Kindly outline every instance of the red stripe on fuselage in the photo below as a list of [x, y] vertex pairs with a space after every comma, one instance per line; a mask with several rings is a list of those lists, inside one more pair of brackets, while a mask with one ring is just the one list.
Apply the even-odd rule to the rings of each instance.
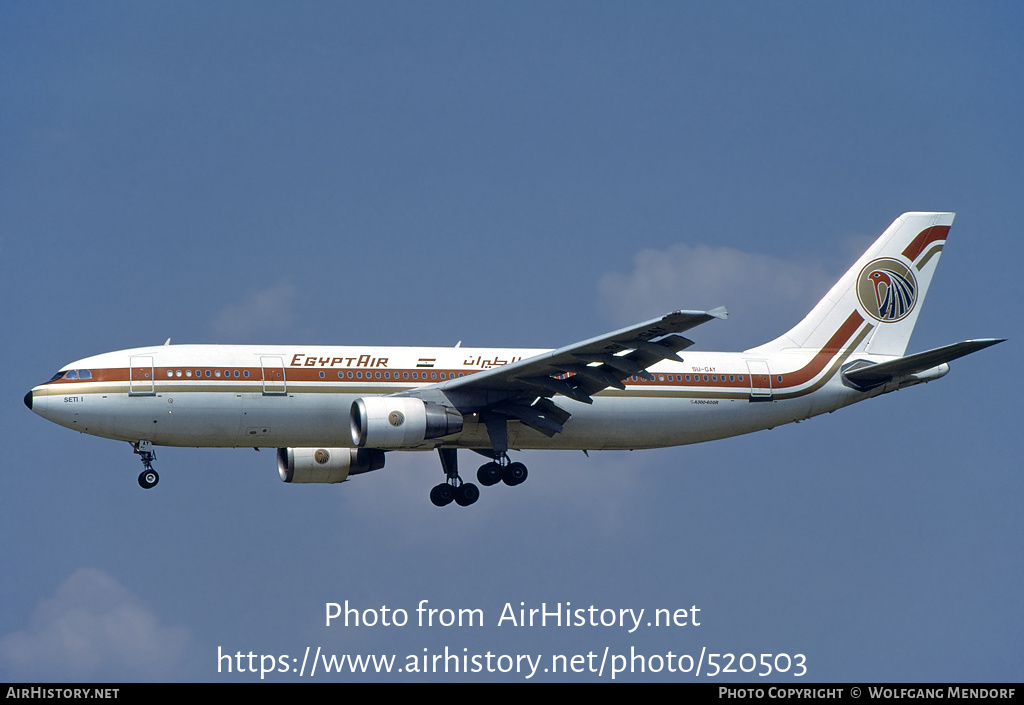
[[775, 380], [780, 387], [793, 387], [807, 382], [815, 377], [828, 365], [829, 361], [849, 343], [864, 322], [863, 318], [855, 309], [842, 325], [808, 363], [796, 371], [782, 374], [782, 381]]
[[[452, 379], [461, 374], [470, 374], [478, 370], [435, 370], [438, 378], [427, 380], [427, 371], [401, 368], [382, 370], [344, 368], [331, 370], [321, 379], [319, 368], [287, 367], [286, 372], [287, 383], [324, 382], [346, 385], [371, 383], [398, 384], [414, 388], [423, 385], [434, 384], [446, 378]], [[227, 385], [231, 383], [251, 385], [253, 391], [260, 391], [264, 382], [261, 368], [249, 367], [192, 365], [188, 367], [176, 365], [172, 367], [157, 367], [153, 369], [157, 391], [165, 384], [193, 383], [199, 389], [217, 390], [218, 384]], [[821, 349], [817, 351], [809, 362], [797, 370], [783, 373], [774, 369], [772, 386], [777, 392], [785, 387], [794, 387], [806, 383], [822, 372], [838, 352], [845, 350], [865, 321], [855, 309]], [[747, 389], [746, 369], [720, 370], [714, 376], [695, 369], [685, 375], [692, 380], [672, 379], [684, 376], [677, 372], [656, 374], [657, 381], [624, 379], [633, 387], [684, 386], [698, 389], [702, 387]], [[41, 386], [68, 387], [111, 382], [128, 383], [130, 371], [126, 368], [93, 368], [91, 380], [56, 380]], [[207, 377], [205, 373], [207, 369], [223, 371], [221, 377]], [[148, 386], [151, 381], [140, 374], [136, 382], [141, 386]], [[390, 378], [370, 379], [378, 373], [388, 373]], [[350, 378], [351, 373], [362, 373], [364, 378]], [[726, 382], [726, 375], [731, 373], [735, 377]], [[185, 374], [185, 369], [193, 372], [191, 378]], [[702, 380], [702, 376], [719, 378]], [[239, 377], [234, 376], [235, 369], [239, 371]], [[416, 373], [419, 379], [409, 379]], [[282, 380], [267, 380], [276, 384]], [[339, 370], [346, 377], [338, 377]]]

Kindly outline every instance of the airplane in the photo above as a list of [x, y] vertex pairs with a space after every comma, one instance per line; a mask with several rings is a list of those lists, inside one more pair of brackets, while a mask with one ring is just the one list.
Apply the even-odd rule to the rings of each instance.
[[694, 343], [679, 333], [728, 314], [723, 307], [705, 311], [683, 310], [553, 350], [347, 346], [157, 345], [101, 354], [70, 363], [23, 398], [28, 408], [50, 421], [84, 433], [129, 442], [143, 463], [139, 486], [152, 489], [160, 479], [153, 466], [156, 446], [276, 448], [279, 474], [285, 483], [336, 483], [383, 467], [388, 452], [436, 450], [446, 479], [429, 491], [433, 505], [472, 505], [479, 499], [480, 488], [460, 477], [456, 451], [467, 448], [487, 458], [475, 477], [481, 486], [519, 485], [529, 476], [525, 464], [510, 459], [508, 451], [528, 449], [619, 450], [677, 446], [744, 434], [805, 419], [889, 392], [945, 376], [953, 360], [1003, 341], [995, 338], [968, 340], [905, 356], [905, 352], [955, 214], [913, 211], [897, 218], [800, 323], [776, 339], [743, 352], [683, 352]]

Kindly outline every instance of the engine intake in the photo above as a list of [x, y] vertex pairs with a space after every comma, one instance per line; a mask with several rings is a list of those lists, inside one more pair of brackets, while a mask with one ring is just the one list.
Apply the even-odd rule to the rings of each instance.
[[278, 448], [277, 453], [279, 473], [282, 480], [287, 483], [343, 483], [349, 476], [383, 468], [385, 463], [384, 451], [370, 449], [335, 448]]
[[353, 443], [360, 448], [374, 448], [395, 449], [416, 447], [427, 440], [459, 433], [463, 430], [463, 417], [457, 410], [443, 405], [408, 397], [369, 397], [355, 400], [351, 408], [351, 428]]

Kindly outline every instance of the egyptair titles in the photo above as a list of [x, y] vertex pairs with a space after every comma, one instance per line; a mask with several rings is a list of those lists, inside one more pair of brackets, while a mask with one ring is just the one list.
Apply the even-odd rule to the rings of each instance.
[[[389, 368], [389, 358], [363, 354], [346, 356], [326, 357], [296, 353], [292, 357], [289, 363], [290, 367], [330, 367]], [[478, 369], [487, 369], [504, 365], [521, 360], [522, 356], [514, 356], [509, 359], [499, 357], [487, 358], [479, 355], [475, 357], [471, 356], [462, 362], [463, 367]], [[415, 367], [434, 367], [436, 363], [436, 358], [419, 358]]]

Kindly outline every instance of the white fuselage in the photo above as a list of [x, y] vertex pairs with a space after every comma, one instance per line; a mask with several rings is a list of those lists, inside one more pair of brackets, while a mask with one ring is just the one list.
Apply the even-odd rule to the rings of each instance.
[[[63, 377], [35, 387], [30, 395], [32, 410], [49, 420], [84, 433], [131, 442], [148, 441], [155, 445], [205, 447], [351, 447], [350, 408], [355, 399], [425, 387], [546, 352], [532, 349], [271, 346], [167, 345], [106, 353], [66, 365]], [[572, 415], [561, 432], [550, 438], [513, 419], [508, 426], [509, 448], [628, 449], [681, 445], [742, 434], [817, 415], [889, 390], [882, 387], [865, 394], [843, 385], [837, 371], [850, 355], [847, 350], [802, 350], [772, 354], [687, 352], [683, 363], [664, 361], [650, 367], [651, 379], [628, 377], [625, 390], [610, 388], [596, 394], [591, 405], [559, 397], [559, 405]], [[489, 448], [486, 429], [475, 414], [468, 414], [462, 433], [425, 442], [417, 448], [451, 447]]]
[[681, 310], [553, 350], [386, 347], [164, 345], [102, 354], [73, 363], [25, 396], [26, 405], [45, 418], [81, 432], [132, 443], [144, 466], [138, 484], [148, 490], [158, 483], [152, 446], [276, 447], [280, 478], [287, 483], [334, 483], [384, 467], [386, 451], [437, 449], [446, 480], [430, 491], [432, 504], [469, 506], [479, 499], [479, 488], [459, 475], [457, 448], [471, 448], [492, 459], [476, 471], [481, 486], [522, 484], [529, 472], [524, 464], [510, 460], [508, 449], [620, 450], [675, 446], [735, 436], [811, 417], [893, 390], [944, 376], [948, 362], [999, 342], [996, 338], [964, 341], [909, 355], [904, 354], [953, 219], [953, 213], [911, 213], [898, 217], [797, 325], [773, 340], [739, 353], [692, 352], [693, 341], [678, 335], [710, 320], [728, 318], [724, 306], [706, 311]]

